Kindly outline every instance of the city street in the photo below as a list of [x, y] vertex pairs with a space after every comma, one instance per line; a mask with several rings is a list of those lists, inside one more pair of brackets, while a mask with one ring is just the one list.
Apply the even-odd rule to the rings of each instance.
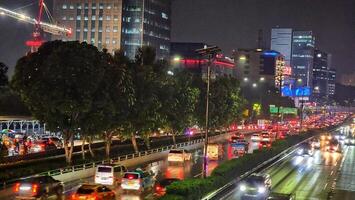
[[[300, 156], [295, 154], [292, 154], [280, 162], [261, 172], [263, 174], [265, 173], [271, 175], [272, 185], [271, 193], [294, 194], [297, 200], [328, 199], [331, 195], [332, 188], [336, 182], [335, 196], [331, 199], [340, 199], [338, 200], [353, 199], [350, 194], [354, 192], [343, 192], [343, 190], [350, 190], [354, 191], [354, 169], [355, 165], [354, 158], [355, 150], [354, 146], [344, 146], [342, 153], [334, 152], [327, 152], [323, 147], [319, 150], [315, 151], [313, 156]], [[224, 198], [230, 200], [240, 199], [240, 192], [236, 189], [235, 191]]]

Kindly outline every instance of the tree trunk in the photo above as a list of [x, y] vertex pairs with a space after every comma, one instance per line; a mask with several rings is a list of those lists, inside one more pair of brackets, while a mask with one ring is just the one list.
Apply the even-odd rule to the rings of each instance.
[[[66, 161], [67, 164], [70, 165], [72, 164], [72, 154], [74, 145], [73, 134], [69, 131], [64, 131], [64, 145]], [[69, 148], [69, 144], [70, 142], [71, 146]]]
[[131, 135], [131, 139], [132, 143], [135, 153], [138, 153], [139, 151], [135, 136], [135, 135], [132, 131]]
[[106, 157], [109, 158], [110, 158], [110, 152], [111, 148], [112, 140], [113, 131], [108, 131], [110, 132], [105, 132], [105, 147]]
[[150, 140], [149, 136], [144, 139], [145, 141], [146, 146], [149, 151], [151, 149], [150, 144]]
[[90, 154], [92, 158], [95, 156], [94, 152], [92, 150], [91, 146], [93, 139], [92, 141], [92, 136], [89, 136], [88, 139], [88, 147]]
[[175, 131], [172, 131], [172, 135], [173, 145], [176, 146], [176, 135]]
[[84, 135], [82, 139], [81, 149], [82, 155], [82, 159], [85, 160], [85, 144], [87, 136]]

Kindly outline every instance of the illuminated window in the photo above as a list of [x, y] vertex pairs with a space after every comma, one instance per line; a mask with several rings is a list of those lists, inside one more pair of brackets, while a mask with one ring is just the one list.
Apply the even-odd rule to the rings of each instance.
[[77, 20], [81, 20], [81, 16], [79, 14], [77, 17]]
[[112, 7], [110, 3], [107, 4], [107, 9], [111, 9]]
[[62, 9], [67, 9], [67, 5], [65, 4], [63, 4], [62, 7]]
[[62, 20], [66, 20], [67, 18], [68, 17], [64, 16], [63, 15]]
[[109, 20], [107, 21], [111, 20], [111, 16], [106, 16], [106, 20]]
[[70, 9], [74, 9], [74, 5], [70, 5], [69, 7]]
[[114, 21], [118, 21], [118, 15], [114, 15]]
[[118, 32], [118, 26], [114, 26], [113, 28], [113, 32]]
[[92, 15], [92, 19], [90, 20], [96, 20], [96, 16], [94, 15]]

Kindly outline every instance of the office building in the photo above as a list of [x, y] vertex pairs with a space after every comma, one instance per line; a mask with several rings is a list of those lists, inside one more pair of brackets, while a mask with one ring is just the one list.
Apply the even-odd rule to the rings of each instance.
[[334, 69], [329, 69], [328, 74], [328, 98], [331, 99], [334, 97], [335, 93], [336, 76], [336, 70]]
[[127, 57], [133, 59], [138, 48], [145, 45], [154, 47], [156, 51], [156, 59], [169, 59], [170, 49], [170, 36], [171, 14], [171, 0], [123, 0], [122, 11], [122, 28], [121, 47]]
[[[205, 75], [207, 70], [208, 60], [206, 57], [201, 57], [195, 50], [203, 48], [206, 46], [211, 46], [204, 43], [199, 43], [177, 42], [173, 42], [171, 45], [171, 66], [174, 67], [185, 68], [189, 70], [194, 73]], [[213, 60], [211, 66], [211, 72], [212, 76], [227, 76], [234, 77], [234, 73], [233, 73], [235, 69], [234, 60], [225, 56], [219, 53]]]
[[[122, 8], [122, 0], [102, 0], [98, 1], [94, 0], [54, 0], [53, 18], [60, 24], [64, 25], [67, 27], [72, 28], [73, 34], [67, 40], [76, 40], [94, 45], [98, 47], [98, 49], [106, 48], [111, 53], [115, 50], [120, 49], [121, 41], [121, 30]], [[60, 37], [54, 35], [52, 39], [63, 39]]]
[[304, 86], [312, 88], [313, 70], [313, 63], [315, 43], [315, 39], [313, 35], [312, 31], [293, 31], [292, 38], [292, 49], [291, 62], [293, 77], [298, 80], [300, 80], [299, 83], [300, 86]]
[[242, 83], [242, 85], [265, 84], [270, 86], [274, 86], [279, 88], [279, 81], [285, 79], [283, 73], [285, 70], [285, 59], [283, 55], [276, 51], [269, 50], [255, 49], [239, 49], [234, 52], [234, 58], [236, 66], [236, 76]]
[[290, 66], [291, 62], [292, 41], [292, 29], [288, 28], [273, 28], [271, 31], [271, 50], [274, 50], [281, 53], [285, 58], [285, 64], [286, 66]]
[[[156, 49], [157, 59], [168, 59], [170, 50], [170, 23], [171, 19], [170, 12], [170, 1], [166, 0], [54, 0], [53, 18], [59, 23], [73, 29], [73, 35], [67, 39], [72, 40], [84, 41], [90, 44], [97, 46], [99, 50], [106, 48], [110, 53], [121, 48], [129, 58], [133, 59], [138, 48], [144, 45], [149, 45]], [[53, 39], [63, 39], [54, 35]]]

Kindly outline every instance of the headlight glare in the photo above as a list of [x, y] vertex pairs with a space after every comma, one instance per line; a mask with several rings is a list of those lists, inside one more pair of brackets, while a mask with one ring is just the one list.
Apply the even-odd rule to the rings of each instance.
[[264, 193], [266, 190], [266, 188], [262, 186], [261, 186], [259, 187], [258, 188], [258, 193]]

